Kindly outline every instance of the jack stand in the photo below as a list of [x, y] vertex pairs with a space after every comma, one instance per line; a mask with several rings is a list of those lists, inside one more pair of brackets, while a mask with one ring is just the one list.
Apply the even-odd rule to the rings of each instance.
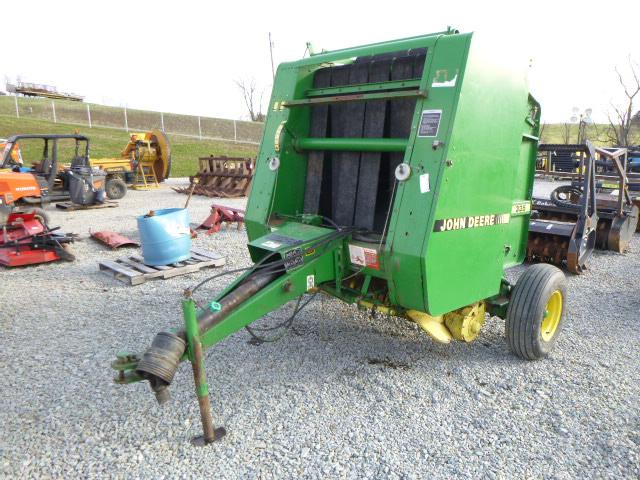
[[196, 309], [195, 303], [191, 298], [183, 300], [183, 310], [185, 322], [185, 327], [188, 346], [188, 354], [192, 365], [194, 380], [199, 406], [203, 428], [203, 435], [195, 437], [191, 440], [192, 445], [197, 446], [204, 446], [214, 442], [220, 439], [226, 434], [226, 430], [222, 427], [214, 429], [212, 412], [209, 395], [209, 390], [204, 367], [204, 360]]

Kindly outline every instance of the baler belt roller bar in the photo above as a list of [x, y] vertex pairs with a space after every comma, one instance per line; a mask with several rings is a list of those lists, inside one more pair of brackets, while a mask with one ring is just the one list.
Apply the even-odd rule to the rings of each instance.
[[415, 89], [415, 90], [381, 92], [369, 93], [357, 93], [341, 95], [336, 95], [321, 97], [285, 101], [280, 104], [283, 107], [288, 108], [315, 105], [333, 104], [337, 103], [346, 102], [374, 100], [382, 100], [404, 98], [427, 98], [427, 92], [422, 90]]
[[405, 152], [409, 141], [405, 138], [344, 138], [298, 138], [294, 140], [294, 147], [298, 150], [350, 151], [361, 152]]
[[373, 92], [387, 90], [394, 90], [419, 89], [421, 80], [396, 80], [394, 81], [390, 81], [366, 83], [353, 85], [318, 88], [309, 89], [306, 93], [306, 97], [316, 97], [338, 95], [342, 94], [361, 93]]

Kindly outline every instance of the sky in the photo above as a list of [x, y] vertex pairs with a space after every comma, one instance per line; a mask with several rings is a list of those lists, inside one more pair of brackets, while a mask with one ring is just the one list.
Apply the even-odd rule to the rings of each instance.
[[240, 91], [233, 81], [254, 79], [264, 94], [264, 105], [268, 102], [272, 85], [268, 32], [272, 32], [274, 63], [299, 59], [304, 54], [306, 42], [311, 42], [315, 50], [329, 50], [441, 31], [450, 25], [463, 32], [474, 31], [500, 39], [531, 61], [529, 80], [531, 93], [541, 102], [544, 122], [568, 122], [574, 109], [592, 109], [594, 121], [606, 121], [611, 102], [621, 103], [621, 91], [614, 68], [619, 67], [625, 78], [630, 78], [629, 57], [640, 64], [640, 0], [596, 2], [584, 1], [454, 1], [333, 1], [311, 2], [289, 1], [250, 2], [176, 1], [30, 1], [28, 8], [17, 8], [24, 21], [6, 21], [11, 8], [3, 6], [1, 33], [0, 90], [4, 90], [4, 78], [47, 84], [86, 96], [85, 101], [159, 111], [245, 120], [247, 116]]

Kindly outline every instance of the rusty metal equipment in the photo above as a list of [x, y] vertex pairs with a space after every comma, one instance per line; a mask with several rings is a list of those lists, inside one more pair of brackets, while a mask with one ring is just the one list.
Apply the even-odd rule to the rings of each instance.
[[173, 188], [176, 192], [188, 194], [193, 188], [193, 194], [211, 197], [230, 198], [243, 197], [248, 194], [253, 177], [255, 162], [252, 158], [218, 157], [210, 156], [199, 158], [199, 172], [190, 178], [191, 183], [189, 187], [179, 188]]
[[595, 147], [588, 141], [583, 145], [569, 145], [564, 148], [570, 152], [580, 151], [580, 170], [582, 174], [581, 186], [575, 190], [577, 199], [573, 202], [565, 201], [562, 205], [567, 211], [566, 216], [559, 216], [552, 213], [554, 203], [543, 199], [534, 199], [533, 205], [535, 210], [530, 221], [529, 230], [529, 239], [527, 249], [527, 259], [534, 262], [539, 261], [565, 266], [572, 273], [579, 274], [586, 268], [586, 264], [596, 245], [596, 230], [598, 222], [598, 214], [596, 206], [595, 169]]
[[[586, 144], [580, 145], [553, 146], [554, 151], [565, 152], [578, 152], [578, 172], [585, 172], [582, 180], [574, 180], [571, 185], [562, 185], [552, 192], [549, 199], [534, 198], [532, 207], [535, 212], [535, 217], [531, 222], [529, 249], [529, 259], [547, 261], [557, 264], [566, 263], [569, 270], [579, 274], [590, 254], [591, 247], [621, 253], [625, 251], [638, 224], [638, 207], [629, 195], [628, 182], [625, 166], [621, 159], [626, 156], [626, 149], [606, 150]], [[596, 155], [614, 165], [619, 189], [609, 194], [596, 191], [594, 169]], [[587, 215], [581, 203], [588, 200], [595, 203], [597, 216]], [[591, 238], [575, 241], [588, 233], [579, 231], [583, 224], [588, 231]], [[588, 225], [593, 225], [595, 221], [595, 240]], [[572, 241], [570, 234], [576, 236]]]
[[195, 229], [207, 229], [208, 236], [221, 230], [223, 224], [227, 224], [236, 223], [239, 231], [244, 223], [245, 210], [212, 203], [210, 215]]
[[139, 247], [140, 243], [122, 235], [116, 232], [110, 231], [102, 231], [90, 232], [90, 237], [101, 243], [105, 244], [115, 250], [121, 247], [126, 247], [130, 246], [135, 247]]
[[[633, 150], [617, 148], [598, 148], [596, 150], [596, 180], [598, 189], [619, 189], [621, 177], [619, 173], [619, 166], [626, 172], [626, 185], [628, 190], [638, 192], [640, 188], [640, 154]], [[579, 181], [582, 177], [580, 167], [584, 153], [580, 144], [540, 144], [538, 148], [538, 159], [536, 167], [536, 175], [545, 178]], [[618, 165], [612, 160], [611, 153], [616, 155]]]
[[505, 318], [505, 333], [510, 350], [523, 359], [542, 359], [553, 350], [565, 316], [566, 278], [557, 267], [541, 263], [527, 268], [514, 286], [506, 279], [505, 270], [525, 260], [537, 144], [540, 127], [540, 106], [528, 91], [526, 80], [527, 58], [511, 55], [504, 41], [494, 44], [479, 35], [448, 29], [442, 32], [318, 54], [278, 66], [245, 220], [249, 252], [254, 263], [212, 296], [203, 292], [217, 277], [207, 278], [183, 293], [184, 326], [161, 332], [143, 354], [119, 353], [112, 365], [121, 384], [147, 380], [160, 403], [166, 402], [180, 360], [191, 362], [204, 433], [199, 444], [217, 441], [225, 432], [214, 429], [204, 351], [243, 328], [254, 329], [252, 323], [292, 302], [294, 312], [279, 326], [286, 330], [305, 304], [302, 296], [319, 292], [370, 311], [379, 311], [415, 322], [437, 342], [472, 341], [480, 335], [487, 313]]
[[49, 98], [57, 100], [67, 100], [81, 102], [84, 100], [84, 96], [73, 93], [58, 91], [57, 87], [49, 85], [21, 82], [19, 81], [14, 84], [7, 82], [6, 87], [8, 92], [22, 95], [26, 97], [36, 97]]

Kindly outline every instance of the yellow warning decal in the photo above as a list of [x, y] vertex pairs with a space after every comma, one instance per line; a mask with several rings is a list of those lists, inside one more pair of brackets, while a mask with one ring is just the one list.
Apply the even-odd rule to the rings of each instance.
[[523, 215], [527, 214], [531, 212], [531, 201], [517, 201], [513, 203], [511, 213], [512, 216]]

